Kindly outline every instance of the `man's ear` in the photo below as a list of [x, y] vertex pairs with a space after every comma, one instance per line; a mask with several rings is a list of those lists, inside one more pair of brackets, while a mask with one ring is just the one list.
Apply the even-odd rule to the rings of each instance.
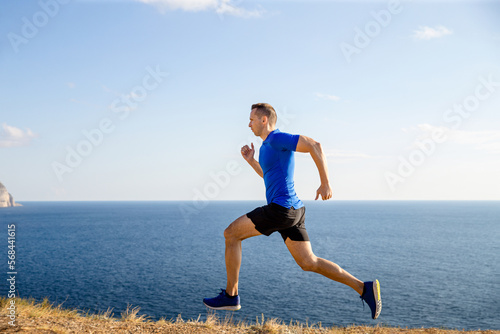
[[262, 123], [267, 123], [268, 121], [268, 117], [266, 116], [262, 116], [261, 121], [262, 119]]

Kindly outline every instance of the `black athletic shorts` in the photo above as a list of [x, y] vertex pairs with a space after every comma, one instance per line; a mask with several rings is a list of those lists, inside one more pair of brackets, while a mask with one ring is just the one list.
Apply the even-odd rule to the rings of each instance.
[[250, 218], [258, 231], [264, 235], [268, 236], [277, 231], [280, 233], [284, 241], [289, 238], [294, 241], [310, 241], [305, 226], [305, 207], [297, 209], [292, 207], [288, 209], [280, 205], [271, 202], [270, 204], [257, 208], [246, 214], [248, 218]]

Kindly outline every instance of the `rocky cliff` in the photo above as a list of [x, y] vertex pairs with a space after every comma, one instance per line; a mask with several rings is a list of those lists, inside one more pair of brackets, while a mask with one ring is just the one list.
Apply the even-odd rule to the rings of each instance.
[[7, 190], [4, 185], [0, 182], [0, 208], [3, 207], [21, 206], [21, 204], [15, 203], [15, 202], [12, 196]]

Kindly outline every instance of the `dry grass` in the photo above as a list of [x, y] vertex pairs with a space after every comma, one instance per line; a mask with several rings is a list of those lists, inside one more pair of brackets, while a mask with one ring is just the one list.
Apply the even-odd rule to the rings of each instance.
[[214, 313], [209, 313], [205, 322], [199, 319], [184, 321], [180, 315], [174, 320], [161, 319], [157, 321], [151, 321], [147, 315], [138, 315], [140, 308], [129, 305], [119, 318], [114, 317], [111, 309], [98, 314], [91, 314], [72, 309], [64, 309], [61, 304], [55, 306], [46, 299], [41, 302], [37, 302], [32, 299], [22, 299], [16, 298], [16, 326], [10, 326], [7, 309], [9, 301], [6, 297], [0, 297], [0, 333], [53, 333], [57, 334], [78, 333], [167, 333], [194, 334], [203, 333], [215, 334], [224, 333], [259, 334], [283, 334], [287, 333], [306, 334], [314, 333], [329, 334], [390, 334], [394, 333], [425, 334], [500, 334], [500, 331], [485, 330], [481, 331], [464, 331], [433, 328], [423, 329], [415, 329], [384, 327], [371, 327], [361, 326], [324, 328], [321, 324], [312, 325], [293, 322], [286, 324], [282, 320], [273, 319], [257, 318], [255, 323], [235, 322], [230, 316], [220, 320]]

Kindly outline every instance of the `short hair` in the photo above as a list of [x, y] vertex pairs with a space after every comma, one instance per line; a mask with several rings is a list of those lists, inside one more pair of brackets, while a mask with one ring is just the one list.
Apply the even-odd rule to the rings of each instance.
[[269, 122], [271, 125], [275, 125], [277, 121], [277, 116], [276, 112], [272, 106], [270, 104], [266, 103], [258, 103], [252, 105], [251, 110], [256, 109], [256, 113], [259, 117], [265, 116], [268, 118]]

